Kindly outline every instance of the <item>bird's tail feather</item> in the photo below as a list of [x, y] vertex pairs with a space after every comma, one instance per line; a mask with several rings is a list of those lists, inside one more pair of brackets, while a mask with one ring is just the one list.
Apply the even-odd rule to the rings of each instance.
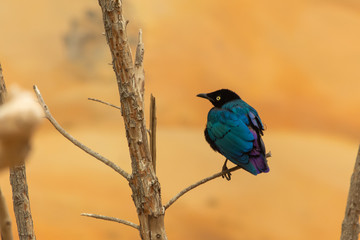
[[254, 167], [257, 173], [258, 174], [262, 172], [267, 173], [265, 172], [269, 172], [269, 168], [265, 156], [261, 155], [254, 157], [250, 157], [250, 165], [251, 163]]

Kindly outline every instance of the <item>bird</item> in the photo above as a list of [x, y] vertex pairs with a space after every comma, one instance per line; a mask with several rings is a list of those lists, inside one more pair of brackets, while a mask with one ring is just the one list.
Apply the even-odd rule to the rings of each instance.
[[[265, 146], [261, 137], [263, 136], [264, 126], [257, 111], [243, 100], [234, 92], [228, 89], [221, 89], [213, 92], [197, 94], [197, 97], [204, 98], [210, 101], [213, 106], [208, 113], [206, 127], [204, 131], [205, 139], [213, 150], [223, 155], [226, 159], [222, 168], [222, 172], [228, 170], [227, 165], [228, 160], [250, 173], [254, 175], [262, 173], [266, 173], [270, 171], [267, 161], [267, 156]], [[231, 173], [227, 172], [222, 174], [227, 180], [231, 180]]]

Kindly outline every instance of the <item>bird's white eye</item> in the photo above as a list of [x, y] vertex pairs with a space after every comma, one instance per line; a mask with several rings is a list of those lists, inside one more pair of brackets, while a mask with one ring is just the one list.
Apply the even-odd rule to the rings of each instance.
[[218, 101], [220, 101], [221, 97], [219, 96], [217, 96], [216, 99]]

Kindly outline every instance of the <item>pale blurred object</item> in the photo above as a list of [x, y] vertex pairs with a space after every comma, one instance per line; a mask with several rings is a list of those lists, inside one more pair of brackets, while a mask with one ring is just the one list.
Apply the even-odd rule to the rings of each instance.
[[31, 93], [23, 90], [18, 87], [14, 86], [10, 88], [10, 89], [3, 105], [0, 106], [0, 169], [7, 167], [15, 166], [23, 163], [29, 153], [31, 136], [43, 117], [44, 114], [40, 106]]

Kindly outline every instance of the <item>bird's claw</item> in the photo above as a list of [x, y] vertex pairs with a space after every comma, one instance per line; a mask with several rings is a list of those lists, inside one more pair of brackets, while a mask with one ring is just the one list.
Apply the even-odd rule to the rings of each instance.
[[226, 159], [225, 163], [222, 168], [222, 178], [224, 178], [229, 181], [231, 180], [231, 175], [233, 175], [229, 172], [226, 172], [228, 169], [226, 165], [227, 160]]
[[222, 176], [222, 178], [224, 178], [229, 181], [231, 180], [231, 173], [223, 173]]

